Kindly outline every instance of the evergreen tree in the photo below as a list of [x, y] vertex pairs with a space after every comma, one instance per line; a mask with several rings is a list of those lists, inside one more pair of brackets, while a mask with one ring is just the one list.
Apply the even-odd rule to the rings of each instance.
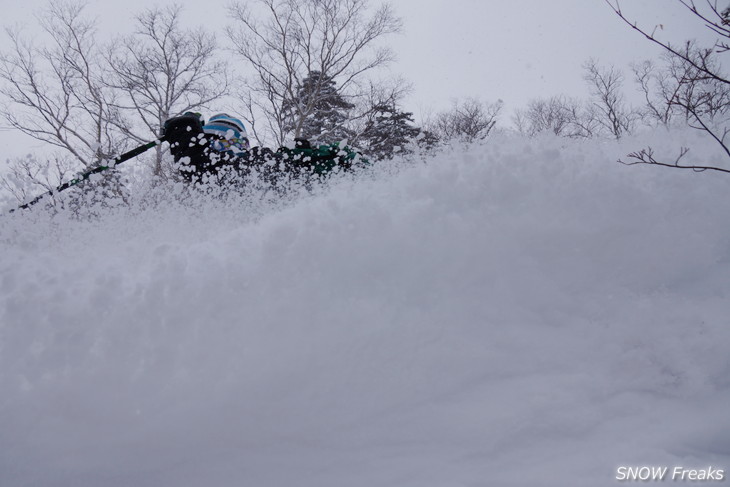
[[302, 82], [298, 88], [294, 100], [285, 102], [283, 111], [288, 121], [286, 129], [293, 132], [294, 136], [316, 141], [336, 142], [350, 137], [350, 132], [345, 126], [348, 119], [347, 112], [356, 106], [345, 100], [336, 87], [336, 83], [332, 78], [317, 71], [313, 71]]
[[360, 138], [361, 142], [366, 149], [368, 155], [377, 159], [389, 159], [400, 152], [404, 152], [408, 143], [420, 135], [421, 129], [415, 126], [412, 113], [402, 111], [393, 103], [382, 103], [373, 108], [374, 116], [367, 124]]

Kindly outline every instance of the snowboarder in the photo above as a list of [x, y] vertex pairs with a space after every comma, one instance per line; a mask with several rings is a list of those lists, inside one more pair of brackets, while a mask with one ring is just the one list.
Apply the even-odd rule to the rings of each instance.
[[240, 120], [225, 113], [214, 115], [205, 123], [200, 114], [188, 112], [183, 115], [166, 120], [161, 137], [170, 143], [170, 150], [185, 180], [194, 183], [221, 182], [233, 174], [246, 175], [254, 173], [265, 182], [275, 186], [289, 179], [303, 178], [307, 181], [313, 176], [322, 176], [337, 168], [350, 169], [359, 158], [359, 154], [348, 147], [339, 147], [339, 144], [321, 145], [315, 148], [306, 139], [296, 139], [293, 148], [281, 147], [275, 152], [267, 148], [257, 147], [251, 148], [244, 125]]

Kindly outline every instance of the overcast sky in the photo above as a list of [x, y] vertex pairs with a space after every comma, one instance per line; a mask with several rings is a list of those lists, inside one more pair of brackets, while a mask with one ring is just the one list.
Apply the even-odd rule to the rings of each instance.
[[[582, 77], [581, 64], [590, 57], [625, 68], [632, 61], [658, 57], [659, 50], [625, 25], [602, 0], [393, 0], [392, 5], [404, 21], [403, 33], [392, 38], [390, 43], [397, 53], [398, 62], [391, 67], [392, 74], [401, 75], [413, 83], [414, 91], [405, 102], [405, 109], [415, 112], [418, 121], [429, 113], [447, 108], [453, 99], [474, 96], [486, 101], [504, 100], [507, 114], [526, 104], [530, 98], [562, 94], [584, 96], [588, 92]], [[149, 6], [176, 3], [184, 6], [184, 22], [191, 24], [205, 24], [212, 30], [220, 29], [219, 40], [225, 41], [223, 27], [227, 22], [226, 7], [214, 8], [211, 4], [226, 5], [225, 0], [215, 2], [122, 0], [89, 0], [89, 11], [98, 17], [102, 33], [123, 34], [131, 31], [133, 14]], [[673, 0], [623, 0], [622, 7], [628, 15], [649, 28], [660, 25], [661, 36], [675, 40], [702, 37], [706, 29], [687, 14], [686, 9]], [[31, 13], [47, 4], [40, 0], [0, 0], [3, 25], [21, 23], [29, 33], [38, 26]], [[34, 150], [39, 144], [26, 142], [24, 148], [18, 148], [17, 135], [4, 129], [0, 134], [0, 160]], [[0, 49], [8, 48], [8, 40], [4, 35], [0, 40]]]

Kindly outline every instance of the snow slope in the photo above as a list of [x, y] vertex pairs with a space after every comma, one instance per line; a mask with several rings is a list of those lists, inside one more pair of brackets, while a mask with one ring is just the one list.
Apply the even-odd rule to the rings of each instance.
[[[481, 146], [379, 169], [355, 182], [342, 179], [326, 191], [273, 207], [256, 198], [235, 204], [212, 199], [110, 210], [91, 223], [27, 212], [1, 218], [0, 231], [0, 487], [139, 487], [310, 486], [314, 487], [551, 486], [614, 485], [618, 465], [657, 465], [730, 469], [730, 224], [730, 179], [722, 175], [619, 165], [616, 159], [644, 142], [579, 142], [547, 137], [537, 140], [500, 136]], [[657, 132], [642, 137], [670, 153], [690, 142], [699, 161], [711, 160], [713, 150], [686, 133]]]

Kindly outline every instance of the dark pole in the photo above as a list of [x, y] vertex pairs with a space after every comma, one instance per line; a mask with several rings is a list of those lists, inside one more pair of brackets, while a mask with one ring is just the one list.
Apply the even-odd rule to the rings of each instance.
[[[162, 139], [157, 139], [129, 151], [115, 158], [112, 162], [112, 164], [99, 166], [82, 174], [78, 177], [72, 180], [62, 184], [56, 188], [38, 196], [29, 202], [18, 207], [18, 209], [26, 209], [40, 201], [44, 197], [58, 193], [89, 179], [93, 175], [102, 172], [137, 156], [156, 146], [164, 140]], [[16, 211], [14, 208], [10, 213]]]

